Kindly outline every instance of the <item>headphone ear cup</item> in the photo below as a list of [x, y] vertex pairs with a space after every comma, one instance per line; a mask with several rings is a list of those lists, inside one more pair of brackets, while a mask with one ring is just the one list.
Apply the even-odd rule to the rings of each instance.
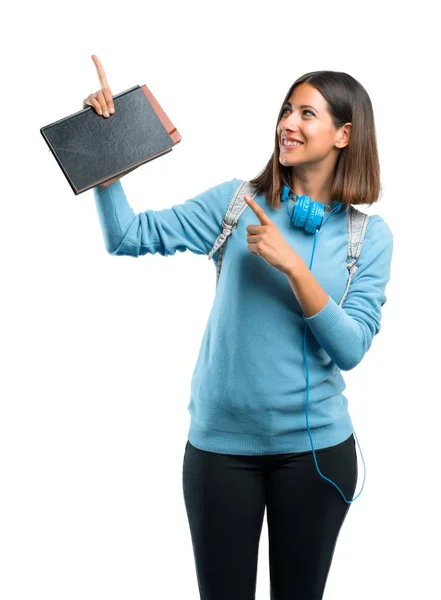
[[[297, 196], [297, 197], [291, 219], [293, 225], [302, 228], [309, 233], [315, 233], [315, 231], [321, 227], [325, 212], [325, 206], [319, 202], [312, 201], [310, 197], [306, 195]], [[292, 197], [290, 194], [290, 189], [285, 184], [281, 196], [281, 201], [285, 203]]]
[[297, 199], [294, 210], [292, 221], [294, 225], [303, 228], [306, 222], [308, 215], [311, 202], [311, 197], [304, 195], [300, 195]]
[[304, 228], [307, 232], [311, 233], [315, 233], [318, 228], [319, 230], [322, 223], [324, 214], [324, 207], [322, 203], [318, 202], [312, 202], [310, 208], [309, 212]]
[[316, 229], [320, 229], [323, 219], [325, 208], [322, 203], [312, 201], [310, 197], [305, 195], [297, 197], [297, 201], [295, 206], [292, 220], [294, 225], [302, 228], [309, 233], [315, 233]]

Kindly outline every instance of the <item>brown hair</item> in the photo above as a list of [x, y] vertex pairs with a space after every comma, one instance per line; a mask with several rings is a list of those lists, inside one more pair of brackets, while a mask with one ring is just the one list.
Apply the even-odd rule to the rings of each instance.
[[331, 191], [331, 201], [339, 201], [346, 205], [371, 204], [377, 201], [380, 193], [380, 172], [373, 110], [370, 98], [364, 87], [351, 76], [343, 72], [329, 71], [318, 71], [305, 74], [294, 82], [286, 95], [279, 112], [275, 134], [275, 149], [266, 166], [257, 177], [250, 180], [259, 193], [264, 193], [271, 207], [280, 208], [280, 195], [284, 184], [292, 188], [292, 167], [279, 164], [279, 141], [277, 133], [277, 126], [281, 118], [283, 107], [290, 97], [294, 88], [302, 83], [310, 83], [325, 97], [334, 126], [338, 128], [348, 122], [352, 123], [350, 143], [340, 150], [335, 167], [334, 179]]

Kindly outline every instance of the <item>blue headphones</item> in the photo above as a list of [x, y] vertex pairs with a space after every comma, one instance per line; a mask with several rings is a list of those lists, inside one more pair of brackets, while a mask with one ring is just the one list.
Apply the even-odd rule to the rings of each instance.
[[[314, 234], [313, 246], [309, 268], [311, 271], [318, 232], [322, 226], [326, 208], [332, 209], [329, 204], [324, 205], [320, 202], [312, 201], [310, 197], [305, 195], [298, 196], [290, 192], [290, 188], [285, 184], [281, 196], [281, 201], [285, 204], [290, 221], [296, 226], [301, 227], [308, 232]], [[352, 500], [347, 500], [340, 488], [331, 480], [323, 475], [320, 470], [318, 465], [309, 425], [308, 411], [309, 397], [309, 371], [306, 347], [306, 337], [308, 326], [305, 321], [304, 338], [304, 346], [303, 350], [306, 372], [306, 423], [316, 469], [321, 477], [332, 484], [339, 492], [347, 504], [351, 504], [363, 491], [366, 474], [366, 470], [363, 455], [360, 449], [364, 467], [364, 478], [361, 490]], [[340, 211], [344, 204], [334, 200], [334, 208], [329, 212], [334, 213]], [[296, 197], [295, 206], [290, 216], [288, 209], [288, 200]], [[354, 432], [355, 437], [358, 444], [358, 439]]]
[[[286, 185], [284, 185], [281, 196], [281, 201], [284, 202], [289, 216], [288, 208], [287, 204], [289, 199], [296, 198], [295, 206], [290, 217], [290, 219], [294, 226], [303, 227], [306, 232], [310, 233], [314, 233], [321, 228], [327, 206], [330, 210], [332, 207], [328, 204], [324, 205], [320, 202], [312, 201], [310, 197], [305, 195], [298, 196], [294, 193], [290, 193], [290, 188]], [[334, 202], [334, 207], [330, 212], [338, 212], [343, 206], [342, 202]]]

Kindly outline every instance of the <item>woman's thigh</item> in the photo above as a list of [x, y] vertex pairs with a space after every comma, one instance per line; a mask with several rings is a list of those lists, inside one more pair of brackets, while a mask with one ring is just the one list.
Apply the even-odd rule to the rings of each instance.
[[260, 457], [252, 456], [223, 455], [198, 449], [187, 442], [183, 466], [183, 492], [192, 540], [200, 596], [201, 600], [254, 600], [256, 587], [259, 543], [262, 529], [265, 507], [265, 497], [264, 478]]
[[[318, 474], [311, 452], [282, 455], [266, 478], [268, 534], [270, 562], [271, 600], [290, 600], [297, 598], [304, 600], [318, 600], [322, 598], [338, 535], [350, 505], [346, 503], [337, 489]], [[354, 439], [352, 435], [346, 441], [333, 447], [316, 450], [317, 463], [322, 474], [330, 479], [339, 486], [347, 500], [352, 500], [355, 491], [357, 480], [357, 459]]]

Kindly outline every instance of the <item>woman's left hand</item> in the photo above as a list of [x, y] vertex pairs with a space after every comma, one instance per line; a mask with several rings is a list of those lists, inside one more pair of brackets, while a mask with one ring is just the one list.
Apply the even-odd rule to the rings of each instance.
[[277, 269], [284, 274], [288, 274], [299, 260], [301, 260], [299, 256], [285, 239], [278, 228], [261, 207], [253, 200], [248, 195], [244, 195], [244, 199], [259, 219], [261, 225], [250, 225], [246, 227], [248, 233], [247, 237], [248, 249], [252, 253], [262, 257], [266, 262]]

